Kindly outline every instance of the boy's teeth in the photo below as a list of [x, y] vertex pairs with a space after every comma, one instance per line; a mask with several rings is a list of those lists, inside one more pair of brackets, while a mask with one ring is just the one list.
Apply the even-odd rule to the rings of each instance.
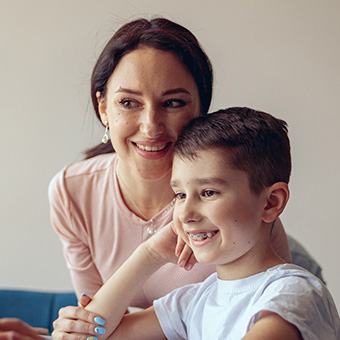
[[216, 233], [214, 230], [213, 232], [203, 233], [193, 234], [189, 234], [190, 238], [191, 238], [196, 241], [200, 241], [204, 240], [208, 238], [210, 238], [216, 235]]

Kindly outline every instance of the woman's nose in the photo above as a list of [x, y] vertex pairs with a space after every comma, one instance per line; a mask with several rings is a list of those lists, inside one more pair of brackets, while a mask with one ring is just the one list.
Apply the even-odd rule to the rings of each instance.
[[158, 110], [152, 107], [150, 108], [145, 109], [141, 116], [141, 120], [140, 129], [143, 134], [150, 138], [156, 138], [162, 135], [165, 129], [165, 125], [163, 120], [162, 113]]

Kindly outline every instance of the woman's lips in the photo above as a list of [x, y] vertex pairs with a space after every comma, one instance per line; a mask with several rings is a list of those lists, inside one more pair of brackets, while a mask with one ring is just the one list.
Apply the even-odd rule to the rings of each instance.
[[145, 145], [137, 143], [134, 144], [141, 150], [151, 152], [155, 152], [164, 150], [167, 147], [168, 143], [166, 143], [154, 146]]
[[146, 159], [153, 159], [153, 160], [162, 158], [163, 157], [167, 154], [170, 149], [171, 142], [146, 143], [134, 142], [132, 142], [132, 144], [138, 154], [142, 157]]

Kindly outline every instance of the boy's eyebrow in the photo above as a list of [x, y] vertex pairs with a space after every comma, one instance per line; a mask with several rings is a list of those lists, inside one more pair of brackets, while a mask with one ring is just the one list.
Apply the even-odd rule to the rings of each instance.
[[[218, 177], [206, 177], [204, 178], [199, 178], [193, 179], [193, 183], [194, 182], [200, 185], [216, 184], [216, 183], [225, 185], [227, 183], [226, 180], [222, 179]], [[178, 186], [178, 182], [175, 180], [171, 180], [170, 184], [172, 187], [176, 187]]]
[[208, 184], [212, 184], [216, 183], [221, 184], [226, 184], [226, 181], [223, 179], [216, 177], [208, 177], [204, 178], [199, 178], [194, 181], [201, 185]]

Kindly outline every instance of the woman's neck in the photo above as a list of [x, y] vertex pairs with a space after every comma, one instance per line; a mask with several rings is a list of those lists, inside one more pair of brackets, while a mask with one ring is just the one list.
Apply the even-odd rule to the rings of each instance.
[[120, 190], [124, 201], [126, 205], [130, 210], [143, 219], [149, 220], [159, 213], [163, 209], [173, 200], [174, 194], [171, 188], [170, 183], [171, 171], [165, 176], [159, 179], [151, 180], [136, 176], [126, 171], [122, 171], [121, 163], [118, 161], [116, 168], [116, 173]]

